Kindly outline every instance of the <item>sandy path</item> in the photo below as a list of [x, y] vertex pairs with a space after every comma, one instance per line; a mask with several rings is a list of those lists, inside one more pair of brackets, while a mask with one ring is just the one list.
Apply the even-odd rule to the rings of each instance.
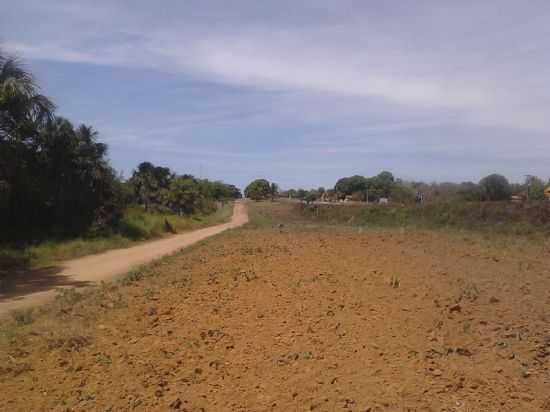
[[[229, 223], [221, 224], [155, 241], [149, 242], [129, 248], [113, 250], [68, 261], [61, 263], [61, 270], [54, 275], [56, 279], [62, 278], [66, 280], [65, 284], [82, 285], [112, 279], [136, 267], [191, 245], [204, 239], [229, 229], [238, 227], [248, 222], [247, 206], [241, 201], [235, 203], [232, 219]], [[55, 288], [60, 284], [52, 281], [53, 285], [49, 289], [12, 298], [0, 300], [0, 315], [15, 309], [20, 309], [44, 303], [52, 299], [56, 294]]]

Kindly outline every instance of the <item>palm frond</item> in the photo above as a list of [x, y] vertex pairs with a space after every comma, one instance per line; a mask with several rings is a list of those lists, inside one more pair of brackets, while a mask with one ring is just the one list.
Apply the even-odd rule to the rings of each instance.
[[35, 82], [34, 77], [29, 72], [25, 70], [22, 64], [16, 58], [7, 58], [1, 61], [0, 70], [0, 93], [10, 95], [22, 94], [28, 97], [37, 93], [38, 87]]
[[53, 115], [55, 108], [55, 106], [52, 101], [43, 95], [37, 94], [29, 98], [29, 108], [31, 113], [31, 117], [36, 121], [41, 123], [53, 119]]

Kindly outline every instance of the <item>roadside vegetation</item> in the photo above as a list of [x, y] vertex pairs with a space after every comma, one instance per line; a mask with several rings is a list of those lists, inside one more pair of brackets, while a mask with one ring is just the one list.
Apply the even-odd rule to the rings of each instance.
[[128, 245], [133, 242], [223, 221], [230, 215], [228, 203], [242, 196], [238, 188], [223, 182], [197, 178], [189, 174], [179, 175], [168, 168], [145, 162], [139, 164], [128, 180], [116, 173], [109, 162], [107, 145], [99, 141], [99, 134], [91, 125], [75, 125], [67, 119], [56, 115], [54, 103], [41, 93], [33, 77], [18, 60], [0, 53], [0, 284], [9, 269], [69, 258]]
[[332, 189], [319, 188], [310, 190], [300, 189], [281, 190], [264, 179], [252, 181], [245, 191], [247, 197], [257, 201], [277, 198], [276, 204], [256, 207], [253, 202], [250, 206], [251, 224], [258, 225], [286, 223], [317, 224], [342, 224], [350, 226], [392, 227], [447, 228], [459, 230], [468, 230], [491, 234], [542, 236], [550, 236], [550, 186], [537, 176], [527, 176], [524, 182], [512, 184], [504, 176], [497, 174], [488, 175], [478, 182], [448, 183], [427, 183], [406, 181], [395, 177], [391, 172], [383, 171], [372, 177], [356, 175], [339, 179]]
[[250, 226], [255, 228], [268, 227], [279, 227], [283, 230], [290, 228], [297, 229], [318, 228], [322, 226], [329, 226], [367, 229], [394, 228], [403, 228], [429, 230], [466, 231], [486, 236], [518, 237], [545, 239], [550, 235], [550, 203], [541, 201], [526, 203], [500, 202], [444, 202], [432, 203], [419, 206], [394, 204], [382, 205], [375, 204], [313, 203], [298, 202], [280, 198], [274, 202], [253, 202], [249, 204]]
[[371, 205], [367, 206], [349, 205], [335, 205], [327, 204], [315, 205], [293, 204], [296, 213], [312, 222], [332, 224], [343, 224], [357, 226], [386, 227], [415, 227], [429, 229], [435, 229], [439, 228], [474, 231], [491, 234], [541, 236], [550, 236], [550, 204], [546, 202], [534, 202], [526, 205], [507, 202], [440, 202], [420, 206], [410, 205]]

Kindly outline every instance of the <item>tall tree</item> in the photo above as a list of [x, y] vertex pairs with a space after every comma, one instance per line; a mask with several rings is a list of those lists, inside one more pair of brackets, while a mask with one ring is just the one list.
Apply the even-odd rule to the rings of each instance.
[[53, 115], [54, 105], [45, 97], [38, 93], [38, 88], [31, 74], [27, 72], [17, 60], [0, 56], [0, 228], [0, 238], [4, 240], [28, 239], [54, 233], [61, 235], [81, 233], [94, 225], [99, 228], [120, 215], [122, 205], [116, 175], [106, 159], [107, 145], [96, 142], [97, 134], [90, 126], [80, 126], [76, 130], [68, 120]]
[[169, 168], [156, 166], [149, 162], [142, 162], [133, 173], [129, 183], [134, 187], [136, 199], [138, 203], [144, 205], [145, 209], [149, 210], [152, 206], [161, 204], [161, 189], [168, 189], [171, 182], [174, 178], [174, 174]]
[[163, 200], [166, 206], [173, 211], [179, 214], [189, 214], [195, 212], [200, 207], [203, 197], [199, 183], [195, 179], [189, 178], [179, 177], [172, 180], [168, 188], [163, 191]]
[[386, 197], [386, 198], [390, 196], [395, 184], [395, 180], [393, 174], [387, 171], [384, 171], [373, 177], [367, 179], [367, 183], [366, 185], [368, 189], [369, 198], [377, 199], [382, 197]]
[[18, 60], [4, 56], [0, 53], [0, 142], [7, 141], [17, 141], [21, 143], [27, 143], [35, 136], [40, 126], [52, 118], [55, 107], [49, 99], [39, 93], [33, 75], [26, 71]]
[[[29, 205], [33, 205], [40, 189], [36, 178], [41, 172], [37, 164], [35, 155], [40, 148], [37, 141], [37, 137], [41, 126], [53, 116], [54, 104], [40, 93], [32, 75], [24, 69], [20, 62], [15, 59], [0, 55], [0, 224], [3, 229], [3, 236], [16, 238], [19, 234], [19, 228], [31, 223], [33, 216], [25, 216], [24, 212], [29, 209]], [[36, 215], [40, 211], [32, 210], [31, 214]]]
[[265, 179], [257, 179], [252, 182], [246, 187], [245, 192], [246, 197], [257, 201], [269, 199], [271, 196], [272, 190], [270, 182]]
[[355, 175], [350, 177], [345, 177], [338, 180], [335, 186], [335, 191], [338, 192], [340, 197], [342, 198], [346, 196], [351, 195], [355, 193], [365, 193], [367, 185], [367, 179], [364, 177], [359, 175]]
[[497, 174], [492, 174], [480, 179], [479, 186], [481, 190], [481, 195], [483, 200], [488, 200], [495, 201], [506, 200], [510, 198], [511, 194], [511, 189], [510, 185], [508, 181], [504, 176]]

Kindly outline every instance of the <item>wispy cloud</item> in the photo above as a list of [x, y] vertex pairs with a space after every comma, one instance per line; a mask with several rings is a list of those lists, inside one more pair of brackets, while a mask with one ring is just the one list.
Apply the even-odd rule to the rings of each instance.
[[[476, 108], [487, 104], [490, 98], [481, 90], [469, 90], [465, 87], [458, 87], [442, 79], [416, 77], [407, 73], [387, 74], [376, 66], [383, 61], [383, 57], [367, 52], [365, 57], [359, 61], [349, 60], [353, 53], [341, 53], [336, 50], [325, 50], [320, 53], [310, 53], [307, 48], [294, 50], [291, 44], [284, 46], [284, 52], [267, 50], [261, 41], [256, 43], [248, 41], [238, 45], [238, 41], [225, 39], [217, 43], [198, 47], [196, 54], [198, 68], [226, 81], [256, 87], [267, 87], [319, 91], [361, 97], [379, 97], [401, 104], [428, 107], [461, 107]], [[261, 37], [253, 34], [245, 36], [251, 39]], [[230, 45], [223, 46], [227, 41]]]

